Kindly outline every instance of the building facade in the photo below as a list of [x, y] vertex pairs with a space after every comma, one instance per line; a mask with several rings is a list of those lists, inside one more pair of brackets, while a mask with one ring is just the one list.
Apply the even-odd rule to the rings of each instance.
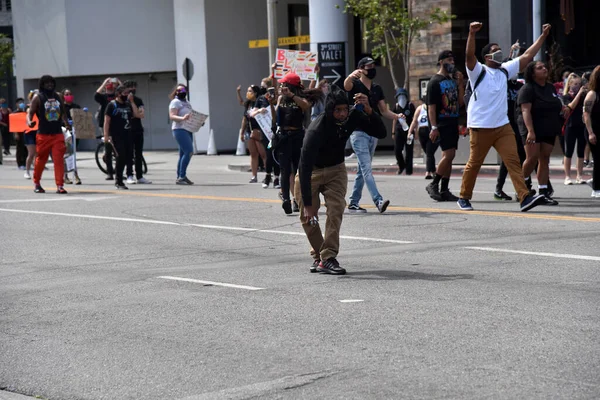
[[[146, 147], [150, 149], [172, 149], [177, 146], [171, 135], [168, 117], [168, 95], [177, 82], [187, 83], [183, 76], [182, 65], [187, 57], [193, 64], [193, 75], [189, 82], [190, 100], [196, 110], [209, 115], [206, 125], [195, 136], [196, 150], [201, 153], [207, 150], [209, 131], [213, 131], [218, 152], [236, 151], [242, 112], [236, 100], [235, 89], [240, 84], [244, 89], [270, 74], [269, 48], [251, 48], [248, 42], [268, 38], [267, 0], [114, 0], [92, 1], [70, 0], [20, 0], [11, 4], [10, 0], [0, 0], [0, 23], [8, 6], [12, 7], [10, 18], [14, 34], [17, 91], [20, 96], [36, 87], [40, 75], [51, 74], [57, 78], [59, 88], [69, 87], [74, 93], [77, 103], [95, 112], [94, 93], [107, 76], [116, 76], [122, 79], [135, 79], [139, 86], [138, 93], [146, 102], [147, 117], [144, 123], [147, 133]], [[422, 82], [436, 72], [437, 53], [445, 49], [453, 49], [459, 66], [464, 65], [464, 54], [469, 23], [477, 19], [485, 24], [478, 38], [478, 50], [489, 41], [497, 41], [505, 50], [517, 39], [530, 45], [533, 38], [533, 2], [541, 2], [542, 20], [554, 23], [553, 34], [573, 66], [587, 66], [600, 62], [598, 53], [585, 50], [598, 36], [590, 21], [599, 2], [578, 0], [575, 5], [575, 28], [566, 36], [560, 14], [560, 3], [570, 0], [411, 0], [416, 16], [423, 16], [434, 7], [439, 7], [457, 16], [450, 23], [430, 25], [413, 44], [411, 54], [410, 89], [413, 100], [418, 101]], [[277, 0], [276, 5], [276, 33], [278, 37], [310, 35], [312, 43], [285, 47], [317, 51], [318, 43], [343, 43], [345, 52], [345, 74], [350, 73], [360, 58], [369, 54], [369, 44], [364, 38], [361, 21], [335, 7], [343, 5], [343, 0]], [[394, 105], [394, 88], [387, 68], [379, 65], [377, 80], [383, 88], [389, 107]], [[399, 82], [405, 81], [401, 63], [396, 66]], [[389, 136], [379, 145], [392, 146]]]

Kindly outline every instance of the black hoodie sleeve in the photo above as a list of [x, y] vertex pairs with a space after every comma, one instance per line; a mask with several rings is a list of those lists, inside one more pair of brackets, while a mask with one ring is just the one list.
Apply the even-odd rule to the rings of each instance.
[[311, 179], [313, 168], [321, 146], [325, 125], [325, 115], [321, 113], [310, 125], [306, 131], [301, 152], [299, 167], [299, 179], [301, 190], [303, 204], [307, 206], [312, 206]]
[[370, 136], [380, 139], [386, 138], [387, 130], [380, 116], [374, 111], [370, 116], [363, 112], [353, 109], [350, 114], [346, 127], [347, 131], [351, 133], [356, 130], [364, 131], [366, 133]]

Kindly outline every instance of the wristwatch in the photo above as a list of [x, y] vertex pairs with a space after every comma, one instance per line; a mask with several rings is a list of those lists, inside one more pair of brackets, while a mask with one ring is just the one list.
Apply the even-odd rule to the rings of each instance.
[[434, 131], [432, 130], [436, 130], [439, 128], [436, 126], [431, 126], [431, 130]]

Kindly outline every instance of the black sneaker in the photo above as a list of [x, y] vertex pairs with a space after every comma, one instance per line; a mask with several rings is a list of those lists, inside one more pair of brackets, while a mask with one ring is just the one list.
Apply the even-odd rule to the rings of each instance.
[[292, 205], [290, 200], [283, 200], [282, 205], [282, 207], [286, 215], [292, 214]]
[[310, 267], [310, 273], [314, 273], [318, 272], [317, 269], [319, 266], [321, 262], [321, 260], [319, 259], [315, 259]]
[[344, 275], [347, 271], [339, 265], [338, 261], [334, 258], [330, 258], [330, 259], [323, 261], [322, 260], [316, 270], [321, 273], [327, 274], [338, 275]]
[[116, 189], [121, 190], [128, 190], [128, 187], [123, 183], [118, 183], [115, 185]]
[[448, 190], [440, 192], [441, 201], [447, 201], [454, 202], [459, 200], [459, 198], [453, 194]]
[[554, 206], [558, 205], [559, 203], [555, 200], [553, 199], [549, 193], [549, 189], [540, 189], [540, 195], [544, 195], [544, 199], [541, 205]]
[[348, 207], [348, 212], [351, 213], [366, 213], [367, 211], [367, 210], [359, 206], [354, 204], [350, 204]]
[[521, 212], [526, 212], [539, 205], [544, 204], [545, 200], [545, 196], [540, 194], [540, 195], [535, 196], [529, 195], [521, 202], [520, 207]]
[[460, 198], [457, 200], [457, 204], [461, 210], [468, 211], [472, 211], [473, 209], [473, 208], [469, 200], [468, 199], [464, 199]]
[[275, 177], [273, 183], [273, 187], [276, 189], [281, 189], [281, 187], [279, 177]]
[[114, 180], [114, 179], [113, 175], [108, 175], [105, 179], [105, 180], [110, 181]]
[[426, 186], [426, 190], [430, 197], [431, 198], [436, 201], [442, 201], [441, 195], [440, 194], [438, 185], [432, 182], [432, 183]]
[[294, 212], [298, 212], [300, 211], [299, 206], [296, 200], [295, 199], [292, 201], [293, 211]]
[[496, 191], [494, 194], [494, 198], [495, 200], [506, 201], [512, 201], [512, 197], [507, 195], [506, 193], [501, 190], [502, 191]]
[[384, 199], [377, 201], [376, 205], [380, 213], [384, 213], [391, 202], [388, 200], [382, 200]]
[[45, 190], [40, 186], [42, 185], [35, 185], [34, 192], [37, 193], [45, 193]]
[[267, 174], [262, 182], [262, 187], [265, 189], [267, 189], [269, 186], [272, 180], [271, 175], [269, 174]]
[[66, 194], [68, 193], [64, 188], [63, 186], [58, 186], [56, 192], [58, 194]]
[[547, 195], [550, 197], [552, 197], [554, 193], [554, 190], [552, 185], [549, 179], [548, 181], [548, 185], [547, 183], [548, 188], [547, 186], [548, 191]]

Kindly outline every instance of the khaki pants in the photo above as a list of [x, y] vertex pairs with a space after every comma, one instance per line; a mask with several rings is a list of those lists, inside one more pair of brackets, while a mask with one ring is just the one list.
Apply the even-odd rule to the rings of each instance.
[[521, 203], [529, 193], [525, 183], [515, 140], [515, 134], [510, 124], [497, 128], [488, 128], [470, 129], [470, 156], [463, 175], [460, 197], [469, 200], [471, 199], [477, 176], [482, 165], [491, 147], [494, 147], [501, 157], [509, 173], [512, 182]]
[[304, 206], [302, 199], [300, 184], [298, 174], [295, 180], [295, 197], [298, 202], [300, 210], [300, 218], [304, 230], [311, 246], [310, 254], [315, 259], [320, 259], [324, 260], [337, 257], [339, 250], [339, 241], [341, 224], [346, 206], [345, 196], [347, 191], [348, 177], [345, 162], [335, 166], [323, 168], [314, 169], [311, 178], [311, 187], [312, 205], [318, 209], [320, 206], [320, 200], [319, 193], [323, 194], [327, 208], [326, 213], [325, 234], [323, 237], [320, 224], [314, 226], [305, 221]]

